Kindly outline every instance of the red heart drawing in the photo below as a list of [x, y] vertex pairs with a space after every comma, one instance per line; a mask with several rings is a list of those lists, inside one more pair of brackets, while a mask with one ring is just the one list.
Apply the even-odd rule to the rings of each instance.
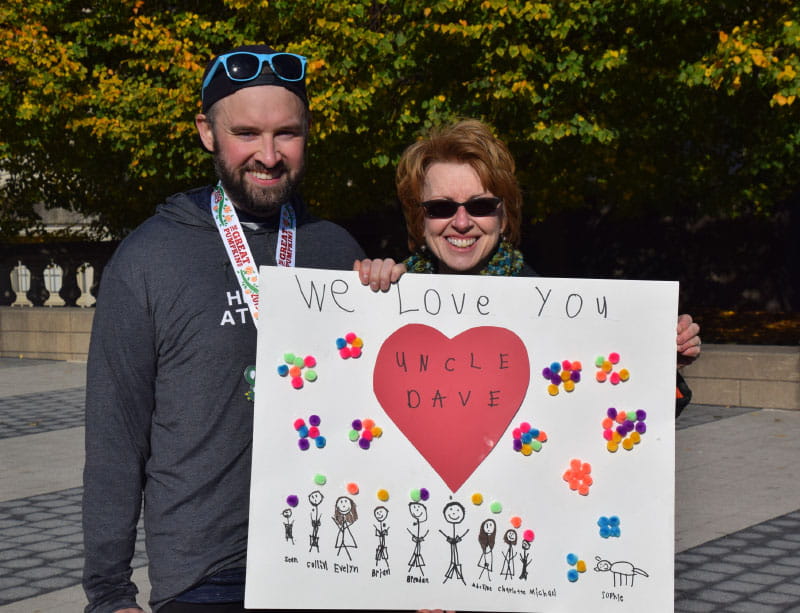
[[452, 492], [456, 492], [490, 453], [519, 409], [526, 394], [530, 377], [530, 366], [526, 347], [517, 335], [504, 328], [483, 326], [469, 329], [450, 339], [434, 328], [419, 324], [409, 324], [397, 330], [384, 341], [378, 354], [373, 373], [373, 390], [379, 402], [389, 417], [446, 483]]

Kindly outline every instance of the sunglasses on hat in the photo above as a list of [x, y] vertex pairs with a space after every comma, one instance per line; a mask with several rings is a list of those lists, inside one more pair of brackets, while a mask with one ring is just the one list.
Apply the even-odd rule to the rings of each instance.
[[436, 199], [423, 202], [419, 205], [425, 210], [426, 217], [433, 219], [448, 219], [456, 215], [459, 207], [463, 206], [468, 214], [473, 217], [485, 217], [494, 214], [501, 203], [501, 199], [497, 197], [481, 197], [473, 198], [464, 202], [457, 202], [447, 199]]
[[297, 54], [281, 52], [268, 54], [240, 51], [224, 54], [218, 57], [209, 71], [202, 85], [203, 92], [212, 80], [220, 64], [222, 65], [228, 78], [233, 81], [242, 82], [253, 80], [261, 74], [265, 61], [277, 77], [285, 81], [296, 82], [304, 79], [307, 61], [305, 57]]

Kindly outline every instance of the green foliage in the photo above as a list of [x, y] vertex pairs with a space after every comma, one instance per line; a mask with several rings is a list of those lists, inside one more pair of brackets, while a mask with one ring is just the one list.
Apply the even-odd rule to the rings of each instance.
[[34, 222], [33, 203], [45, 202], [97, 216], [97, 225], [120, 235], [144, 219], [168, 193], [213, 180], [209, 157], [197, 147], [192, 117], [199, 111], [199, 85], [205, 62], [216, 52], [242, 43], [263, 42], [310, 57], [309, 86], [313, 118], [305, 194], [322, 215], [336, 217], [383, 209], [393, 198], [393, 167], [403, 149], [426, 127], [459, 116], [479, 117], [491, 123], [514, 152], [530, 218], [541, 218], [558, 209], [587, 207], [624, 214], [694, 215], [758, 210], [769, 212], [800, 184], [800, 100], [800, 9], [789, 1], [688, 3], [671, 0], [539, 2], [515, 0], [332, 0], [227, 0], [223, 2], [124, 0], [6, 0], [0, 8], [0, 146], [0, 233], [10, 234]]

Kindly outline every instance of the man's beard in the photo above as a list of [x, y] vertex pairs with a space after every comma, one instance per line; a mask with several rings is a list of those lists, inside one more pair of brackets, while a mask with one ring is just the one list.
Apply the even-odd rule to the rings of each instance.
[[[281, 181], [278, 185], [267, 187], [258, 187], [247, 181], [245, 175], [249, 168], [242, 168], [233, 170], [227, 167], [219, 155], [214, 155], [214, 165], [216, 173], [226, 193], [237, 209], [258, 217], [271, 217], [277, 214], [283, 204], [289, 201], [295, 193], [302, 177], [302, 167], [294, 178], [284, 166], [282, 169]], [[258, 165], [248, 170], [266, 170], [263, 165]]]

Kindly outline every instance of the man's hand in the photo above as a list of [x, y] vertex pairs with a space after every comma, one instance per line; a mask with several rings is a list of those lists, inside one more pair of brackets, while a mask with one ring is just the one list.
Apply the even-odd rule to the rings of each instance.
[[694, 322], [689, 314], [683, 314], [678, 317], [677, 330], [677, 341], [678, 363], [679, 368], [693, 362], [700, 355], [701, 349], [701, 340], [699, 334], [700, 326]]
[[402, 263], [397, 263], [391, 258], [385, 259], [371, 259], [355, 260], [353, 270], [359, 272], [359, 277], [363, 285], [369, 285], [373, 291], [388, 291], [391, 284], [395, 282], [407, 271], [406, 266]]

